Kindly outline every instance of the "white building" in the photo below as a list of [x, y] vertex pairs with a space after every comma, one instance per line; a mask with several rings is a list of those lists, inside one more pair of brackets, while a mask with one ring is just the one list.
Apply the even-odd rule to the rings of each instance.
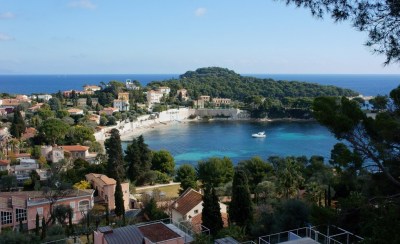
[[161, 98], [162, 98], [164, 94], [162, 92], [158, 91], [150, 90], [152, 91], [147, 92], [147, 101], [149, 105], [157, 103], [160, 103], [161, 102]]
[[162, 93], [168, 95], [169, 94], [171, 89], [168, 87], [159, 87], [157, 90]]
[[32, 98], [40, 99], [45, 101], [49, 101], [52, 97], [52, 95], [48, 94], [39, 94], [41, 95], [37, 95]]
[[118, 111], [129, 111], [129, 101], [127, 100], [114, 99], [113, 103], [113, 107], [118, 109]]
[[125, 84], [127, 89], [130, 90], [140, 90], [140, 87], [135, 84], [134, 82], [129, 79], [127, 79]]

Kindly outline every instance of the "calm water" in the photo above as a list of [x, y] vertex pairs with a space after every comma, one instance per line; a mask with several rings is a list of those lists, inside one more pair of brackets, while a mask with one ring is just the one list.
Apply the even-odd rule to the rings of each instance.
[[[127, 79], [138, 80], [144, 85], [152, 81], [159, 81], [178, 77], [178, 74], [99, 74], [97, 75], [0, 75], [0, 92], [17, 94], [46, 93], [54, 93], [60, 90], [69, 90], [71, 89], [80, 90], [84, 84], [98, 84], [102, 81], [106, 83], [112, 80], [124, 81]], [[324, 85], [333, 85], [354, 90], [364, 95], [373, 96], [380, 94], [387, 94], [393, 89], [400, 85], [400, 75], [337, 75], [325, 74], [321, 75], [297, 74], [245, 74], [248, 76], [254, 76], [260, 78], [272, 78], [276, 80], [286, 80], [293, 81], [293, 80], [317, 83]]]
[[[229, 157], [236, 163], [241, 160], [250, 158], [253, 156], [259, 156], [264, 159], [274, 155], [283, 156], [288, 156], [292, 155], [297, 156], [305, 155], [309, 157], [313, 155], [320, 155], [325, 157], [326, 161], [330, 158], [330, 150], [337, 141], [330, 133], [327, 129], [314, 122], [262, 122], [258, 123], [248, 122], [229, 122], [214, 121], [210, 122], [198, 122], [178, 123], [168, 126], [157, 128], [144, 134], [145, 141], [151, 149], [156, 150], [165, 149], [171, 152], [175, 159], [177, 165], [184, 163], [189, 163], [196, 164], [197, 161], [213, 157], [221, 157], [225, 156]], [[265, 130], [267, 138], [252, 138], [250, 134]], [[123, 142], [123, 148], [126, 148], [128, 142]]]

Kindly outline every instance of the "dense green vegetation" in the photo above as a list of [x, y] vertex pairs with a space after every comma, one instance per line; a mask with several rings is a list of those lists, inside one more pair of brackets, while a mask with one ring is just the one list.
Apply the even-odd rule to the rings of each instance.
[[187, 89], [191, 97], [194, 99], [201, 95], [208, 95], [212, 97], [218, 97], [229, 98], [243, 102], [248, 98], [254, 96], [260, 96], [266, 98], [273, 98], [277, 99], [290, 98], [315, 97], [322, 96], [353, 96], [357, 94], [351, 90], [330, 86], [326, 86], [310, 83], [291, 81], [277, 81], [270, 79], [260, 79], [252, 77], [247, 77], [237, 74], [233, 71], [223, 68], [213, 67], [207, 68], [200, 68], [195, 71], [189, 71], [181, 75], [179, 79], [173, 79], [161, 82], [153, 82], [148, 84], [148, 87], [169, 86], [172, 94], [176, 94], [176, 90], [183, 88]]

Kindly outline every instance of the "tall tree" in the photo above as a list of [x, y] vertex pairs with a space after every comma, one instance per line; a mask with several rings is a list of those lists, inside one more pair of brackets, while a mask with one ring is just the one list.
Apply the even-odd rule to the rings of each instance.
[[234, 176], [232, 186], [232, 197], [231, 202], [229, 206], [229, 214], [230, 222], [234, 223], [240, 226], [248, 227], [252, 220], [253, 209], [249, 187], [247, 177], [244, 171], [240, 170], [236, 170]]
[[118, 181], [121, 181], [125, 179], [125, 171], [122, 150], [121, 141], [119, 133], [120, 132], [116, 129], [112, 129], [110, 138], [106, 139], [104, 144], [105, 146], [106, 152], [108, 156], [107, 167], [107, 175], [112, 178], [113, 178]]
[[58, 111], [62, 109], [62, 105], [60, 100], [56, 97], [52, 97], [54, 98], [49, 99], [48, 104], [50, 106], [51, 110], [56, 111]]
[[57, 141], [62, 141], [65, 137], [68, 131], [69, 125], [62, 121], [62, 120], [54, 118], [50, 118], [50, 119], [45, 120], [40, 127], [39, 130], [49, 143], [56, 144]]
[[46, 238], [47, 225], [46, 224], [45, 218], [43, 216], [42, 221], [42, 227], [41, 238], [42, 240]]
[[179, 192], [180, 194], [190, 187], [191, 188], [196, 189], [198, 188], [197, 183], [197, 179], [196, 172], [193, 166], [189, 164], [182, 164], [178, 169], [176, 173], [175, 181], [180, 182], [180, 188]]
[[127, 169], [127, 178], [128, 178], [133, 182], [135, 182], [143, 173], [140, 169], [140, 163], [141, 165], [140, 158], [140, 154], [136, 139], [134, 138], [131, 143], [127, 147], [125, 151], [125, 160], [127, 164], [128, 168]]
[[19, 139], [21, 136], [25, 131], [26, 127], [25, 122], [22, 116], [21, 112], [18, 108], [14, 110], [14, 112], [13, 119], [10, 130], [11, 135]]
[[35, 227], [35, 235], [38, 236], [39, 236], [40, 230], [40, 225], [39, 227], [40, 220], [38, 212], [37, 212], [36, 216]]
[[206, 185], [205, 190], [203, 197], [203, 201], [202, 220], [202, 225], [210, 229], [210, 234], [215, 235], [220, 230], [223, 228], [223, 223], [221, 214], [220, 209], [219, 201], [214, 188]]
[[140, 159], [142, 166], [142, 168], [146, 170], [150, 170], [151, 166], [151, 155], [152, 157], [151, 151], [148, 147], [148, 145], [144, 142], [144, 138], [143, 135], [140, 135], [137, 139], [137, 143], [140, 154]]
[[229, 158], [225, 157], [223, 158], [211, 158], [206, 161], [202, 161], [198, 162], [197, 169], [197, 174], [198, 178], [202, 181], [203, 185], [210, 185], [214, 187], [217, 187], [222, 184], [231, 181], [234, 173], [234, 170], [232, 162]]
[[157, 151], [153, 152], [151, 169], [157, 171], [159, 171], [166, 174], [171, 176], [174, 174], [175, 162], [173, 157], [169, 151], [165, 150], [159, 150], [161, 151]]
[[124, 216], [125, 212], [124, 202], [122, 189], [121, 184], [119, 180], [117, 180], [115, 192], [114, 196], [115, 198], [115, 214], [119, 217]]

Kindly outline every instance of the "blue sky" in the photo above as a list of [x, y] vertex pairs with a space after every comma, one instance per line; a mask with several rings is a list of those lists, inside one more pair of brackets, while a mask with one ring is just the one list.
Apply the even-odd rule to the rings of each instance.
[[399, 74], [399, 65], [381, 66], [386, 57], [373, 55], [363, 44], [366, 39], [366, 34], [355, 31], [348, 23], [335, 24], [331, 19], [319, 20], [313, 18], [307, 10], [286, 6], [282, 1], [262, 0], [243, 1], [235, 0], [93, 0], [0, 0], [0, 74], [52, 74], [139, 73], [181, 73], [201, 67], [214, 66], [226, 67], [240, 73], [317, 74], [331, 74], [370, 73]]

